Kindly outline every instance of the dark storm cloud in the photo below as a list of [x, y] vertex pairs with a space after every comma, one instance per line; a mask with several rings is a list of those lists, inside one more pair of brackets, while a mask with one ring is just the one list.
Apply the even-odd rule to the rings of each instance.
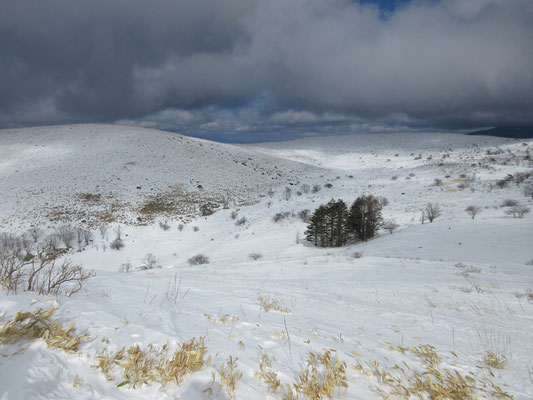
[[227, 132], [246, 133], [292, 130], [296, 132], [368, 129], [369, 123], [376, 125], [461, 127], [511, 123], [533, 123], [533, 4], [530, 0], [412, 1], [385, 13], [376, 6], [345, 0], [227, 0], [223, 2], [210, 0], [180, 1], [172, 0], [92, 0], [3, 0], [0, 9], [0, 124], [4, 126], [54, 122], [122, 120], [206, 135]]

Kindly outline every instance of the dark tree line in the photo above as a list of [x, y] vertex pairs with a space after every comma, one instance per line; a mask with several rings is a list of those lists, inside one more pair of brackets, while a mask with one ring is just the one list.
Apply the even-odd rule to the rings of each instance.
[[343, 200], [332, 200], [325, 205], [321, 205], [313, 214], [311, 218], [305, 233], [307, 240], [313, 243], [317, 246], [326, 247], [336, 247], [344, 245], [348, 242], [365, 241], [375, 236], [376, 233], [382, 221], [380, 200], [372, 195], [364, 195], [357, 198], [349, 209]]

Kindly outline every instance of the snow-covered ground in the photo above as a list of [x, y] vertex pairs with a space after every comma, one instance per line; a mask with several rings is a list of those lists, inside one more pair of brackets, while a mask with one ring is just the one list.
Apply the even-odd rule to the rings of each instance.
[[[99, 223], [93, 214], [93, 227], [107, 225], [107, 231], [94, 228], [92, 245], [66, 256], [96, 274], [73, 297], [1, 292], [0, 311], [7, 322], [17, 311], [59, 307], [54, 317], [66, 325], [74, 323], [78, 334], [88, 334], [75, 354], [49, 349], [43, 341], [0, 346], [0, 399], [162, 399], [229, 399], [233, 394], [222, 387], [218, 368], [232, 356], [242, 376], [233, 395], [239, 399], [289, 398], [285, 385], [297, 384], [311, 352], [318, 354], [328, 350], [346, 364], [346, 388], [335, 388], [331, 397], [349, 399], [378, 399], [395, 390], [378, 371], [400, 374], [395, 365], [421, 373], [427, 370], [423, 358], [414, 355], [414, 346], [431, 345], [441, 358], [437, 371], [451, 370], [476, 378], [474, 398], [498, 398], [497, 387], [517, 399], [533, 399], [533, 265], [533, 214], [527, 214], [521, 219], [507, 215], [501, 203], [511, 198], [531, 208], [533, 199], [524, 196], [525, 182], [500, 188], [495, 184], [508, 175], [531, 170], [533, 165], [527, 157], [533, 142], [449, 134], [404, 134], [333, 136], [302, 139], [286, 142], [237, 146], [193, 139], [170, 133], [120, 126], [86, 125], [0, 131], [0, 176], [2, 232], [19, 233], [34, 224], [50, 232], [65, 219], [78, 226], [82, 214], [70, 213], [60, 222], [49, 222], [51, 207], [90, 208], [76, 197], [79, 193], [97, 193], [129, 206], [120, 208], [123, 218], [116, 222]], [[374, 240], [338, 248], [315, 248], [303, 240], [306, 225], [297, 215], [302, 209], [313, 209], [335, 197], [350, 203], [359, 195], [371, 193], [389, 199], [382, 216], [400, 225], [394, 233], [382, 231]], [[110, 352], [136, 345], [171, 346], [204, 336], [211, 364], [185, 377], [181, 385], [152, 383], [133, 389], [117, 365], [107, 378], [94, 366], [104, 347]], [[181, 194], [198, 191], [198, 183], [206, 199], [224, 195], [228, 205], [209, 216], [181, 218], [178, 214], [155, 215], [154, 222], [138, 224], [138, 207], [151, 195], [173, 196], [173, 188], [181, 186]], [[260, 354], [268, 355], [283, 387], [273, 391], [258, 373]], [[439, 203], [443, 215], [431, 223], [420, 224], [421, 211], [428, 202]], [[507, 361], [502, 369], [488, 367], [483, 360], [491, 350]], [[115, 251], [108, 246], [120, 224], [125, 248]], [[139, 270], [147, 253], [153, 253], [160, 268]], [[209, 257], [210, 263], [191, 267], [186, 260], [199, 253]], [[484, 209], [473, 221], [464, 209], [471, 204]], [[260, 303], [273, 300], [280, 310], [266, 311]], [[276, 213], [291, 213], [279, 222], [272, 221]], [[132, 272], [120, 272], [122, 265], [131, 263]], [[158, 223], [167, 219], [170, 229], [164, 231]], [[315, 194], [302, 185], [321, 186]], [[246, 223], [237, 226], [236, 221], [246, 216]], [[316, 371], [322, 377], [324, 365]]]

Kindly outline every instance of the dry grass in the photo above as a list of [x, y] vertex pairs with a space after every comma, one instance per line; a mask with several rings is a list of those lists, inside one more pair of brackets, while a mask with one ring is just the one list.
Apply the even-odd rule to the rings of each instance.
[[265, 312], [276, 311], [286, 314], [288, 314], [292, 311], [287, 307], [285, 307], [283, 303], [279, 300], [274, 298], [272, 298], [269, 296], [259, 296], [258, 299], [260, 306]]
[[238, 381], [242, 378], [242, 374], [237, 368], [238, 356], [234, 360], [232, 356], [229, 356], [227, 363], [221, 364], [217, 372], [221, 382], [222, 387], [223, 387], [230, 398], [235, 398], [235, 392]]
[[239, 317], [232, 316], [228, 314], [221, 315], [215, 316], [212, 315], [207, 313], [204, 313], [204, 315], [210, 322], [223, 324], [235, 322], [239, 320]]
[[338, 356], [332, 357], [332, 351], [328, 349], [324, 349], [322, 353], [309, 352], [309, 357], [306, 361], [298, 378], [298, 382], [293, 384], [293, 388], [296, 393], [293, 393], [292, 389], [285, 394], [284, 399], [305, 397], [315, 400], [319, 400], [327, 397], [331, 397], [336, 389], [342, 389], [346, 390], [348, 388], [346, 372], [346, 363], [339, 360]]
[[483, 366], [496, 369], [502, 369], [506, 367], [509, 359], [507, 355], [507, 351], [510, 346], [510, 338], [504, 339], [498, 336], [495, 336], [488, 332], [483, 331], [479, 335], [480, 341], [484, 351], [482, 361]]
[[[10, 320], [0, 326], [0, 345], [27, 342], [42, 339], [50, 349], [60, 349], [68, 353], [74, 353], [78, 351], [79, 345], [89, 334], [85, 334], [79, 336], [75, 334], [74, 323], [65, 328], [61, 322], [52, 319], [53, 314], [57, 311], [57, 307], [44, 310], [40, 308], [34, 312], [27, 311], [23, 312], [19, 312]], [[4, 318], [0, 318], [0, 323], [3, 319]]]
[[268, 393], [276, 394], [280, 389], [281, 383], [278, 377], [278, 373], [272, 370], [273, 360], [267, 355], [269, 354], [260, 353], [259, 358], [259, 370], [256, 374], [256, 378], [263, 380], [268, 386]]
[[452, 399], [456, 400], [471, 400], [480, 398], [480, 392], [501, 399], [513, 399], [513, 397], [492, 381], [479, 380], [472, 372], [463, 375], [456, 369], [442, 367], [442, 360], [432, 345], [423, 345], [408, 347], [389, 345], [389, 350], [399, 351], [403, 354], [408, 352], [419, 359], [423, 368], [412, 368], [406, 363], [388, 368], [382, 368], [377, 361], [370, 361], [366, 368], [358, 360], [354, 369], [362, 373], [377, 377], [381, 385], [376, 387], [377, 391], [381, 393], [384, 398], [397, 397], [406, 399], [415, 398], [438, 400]]
[[206, 359], [207, 349], [205, 345], [205, 336], [198, 339], [194, 338], [187, 342], [178, 345], [177, 350], [172, 351], [166, 343], [160, 350], [150, 343], [144, 350], [139, 346], [133, 346], [126, 350], [125, 348], [111, 354], [105, 348], [95, 356], [96, 363], [93, 367], [102, 371], [108, 380], [121, 379], [116, 387], [127, 386], [137, 389], [143, 385], [149, 385], [154, 382], [160, 383], [163, 387], [171, 383], [178, 385], [182, 383], [184, 376], [203, 369], [209, 365], [210, 358]]

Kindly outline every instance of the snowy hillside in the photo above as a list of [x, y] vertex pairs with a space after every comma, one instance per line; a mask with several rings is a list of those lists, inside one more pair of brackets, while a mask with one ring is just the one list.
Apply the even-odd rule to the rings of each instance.
[[6, 130], [0, 131], [0, 191], [4, 194], [0, 211], [0, 221], [4, 223], [25, 216], [37, 221], [40, 217], [67, 221], [73, 218], [80, 220], [85, 219], [93, 223], [104, 217], [113, 220], [137, 214], [150, 198], [167, 203], [170, 197], [176, 202], [174, 214], [195, 215], [199, 205], [206, 202], [216, 203], [219, 207], [226, 203], [253, 203], [271, 187], [295, 181], [309, 169], [292, 162], [286, 162], [239, 147], [192, 138], [172, 133], [127, 126], [92, 124]]
[[[533, 199], [524, 192], [533, 182], [531, 152], [533, 141], [445, 134], [405, 134], [332, 136], [301, 139], [287, 142], [235, 146], [188, 138], [175, 134], [121, 126], [85, 125], [5, 131], [0, 132], [1, 214], [4, 234], [22, 234], [32, 224], [41, 230], [34, 243], [26, 234], [26, 252], [33, 254], [40, 243], [66, 225], [87, 228], [81, 220], [91, 216], [91, 239], [85, 244], [76, 242], [60, 257], [95, 273], [75, 295], [41, 295], [33, 291], [0, 289], [0, 354], [0, 399], [289, 399], [473, 398], [533, 399], [533, 245], [533, 214], [512, 218], [509, 203], [531, 208]], [[350, 203], [364, 193], [387, 198], [382, 217], [399, 225], [392, 234], [382, 229], [374, 240], [335, 248], [317, 248], [304, 240], [305, 223], [300, 217], [301, 210], [313, 210], [335, 197]], [[34, 332], [33, 327], [50, 324], [44, 317], [27, 320], [26, 337], [12, 320], [18, 311], [58, 308], [50, 320], [75, 327], [67, 341], [57, 342], [65, 334]], [[155, 208], [149, 216], [139, 211], [155, 194], [180, 203], [195, 193], [201, 193], [185, 216], [179, 209]], [[421, 211], [429, 201], [440, 206], [443, 214], [432, 223], [421, 223]], [[212, 199], [225, 199], [211, 216], [198, 216], [197, 206]], [[51, 221], [57, 208], [72, 210], [62, 221]], [[473, 220], [464, 210], [470, 204], [482, 210]], [[92, 198], [81, 193], [101, 194], [101, 204], [90, 205]], [[119, 250], [109, 247], [119, 235], [125, 246]], [[192, 258], [204, 255], [207, 263], [194, 266]], [[98, 206], [121, 218], [96, 213]], [[59, 251], [67, 247], [56, 237]]]

